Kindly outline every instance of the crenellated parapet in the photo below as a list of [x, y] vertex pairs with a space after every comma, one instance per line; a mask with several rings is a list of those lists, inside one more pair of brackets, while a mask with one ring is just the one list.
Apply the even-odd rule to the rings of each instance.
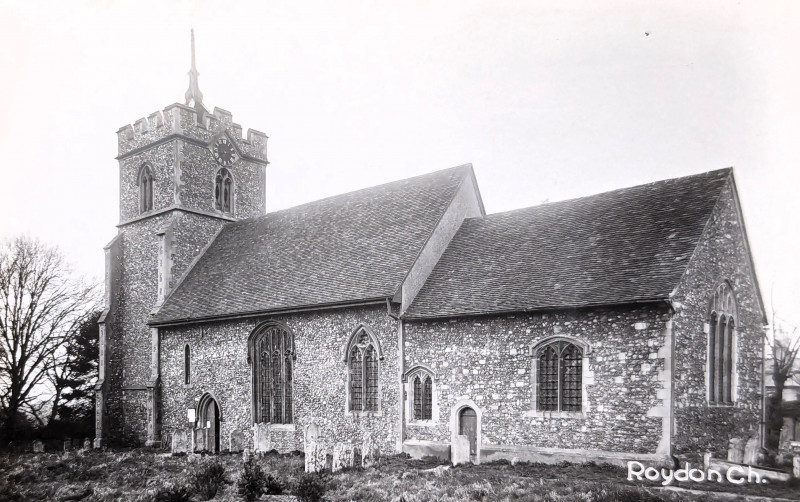
[[233, 140], [243, 157], [267, 162], [267, 135], [259, 131], [248, 128], [246, 138], [243, 134], [242, 127], [234, 122], [231, 112], [217, 107], [212, 113], [204, 112], [198, 120], [198, 111], [193, 107], [174, 102], [162, 111], [158, 111], [137, 120], [131, 125], [126, 125], [118, 130], [118, 153], [119, 159], [149, 146], [177, 137], [207, 146], [224, 131]]

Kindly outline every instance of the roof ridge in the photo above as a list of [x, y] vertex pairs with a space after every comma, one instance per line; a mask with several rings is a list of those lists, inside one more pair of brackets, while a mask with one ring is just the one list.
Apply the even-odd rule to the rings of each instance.
[[325, 197], [286, 208], [275, 210], [262, 215], [244, 219], [229, 223], [228, 226], [237, 226], [245, 223], [268, 218], [273, 215], [291, 211], [334, 199], [350, 196], [364, 192], [381, 188], [391, 185], [418, 179], [444, 173], [450, 171], [462, 170], [468, 173], [473, 169], [472, 163], [468, 163], [459, 165], [406, 178], [399, 179], [346, 192]]
[[497, 216], [509, 215], [513, 213], [521, 213], [536, 208], [574, 202], [580, 200], [584, 200], [611, 194], [620, 193], [631, 190], [658, 185], [670, 182], [676, 182], [692, 178], [699, 178], [721, 173], [726, 171], [728, 175], [732, 172], [733, 167], [728, 167], [695, 174], [659, 180], [632, 186], [609, 190], [602, 192], [560, 200], [547, 202], [521, 208], [519, 208], [488, 214], [483, 217], [476, 217], [466, 219], [468, 220], [480, 220]]

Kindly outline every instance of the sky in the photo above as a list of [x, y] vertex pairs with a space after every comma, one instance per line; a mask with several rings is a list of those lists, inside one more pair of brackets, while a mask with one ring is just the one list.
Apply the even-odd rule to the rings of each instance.
[[190, 28], [195, 28], [199, 82], [206, 106], [231, 110], [235, 122], [268, 134], [267, 211], [466, 163], [472, 162], [487, 212], [492, 213], [733, 166], [763, 299], [787, 322], [800, 326], [800, 269], [797, 265], [800, 219], [796, 206], [800, 153], [800, 3], [791, 1], [544, 2], [540, 1], [301, 1], [293, 2], [149, 1], [0, 1], [0, 239], [26, 234], [59, 246], [77, 272], [100, 281], [103, 275], [103, 248], [117, 233], [119, 180], [116, 130], [184, 98], [190, 62]]

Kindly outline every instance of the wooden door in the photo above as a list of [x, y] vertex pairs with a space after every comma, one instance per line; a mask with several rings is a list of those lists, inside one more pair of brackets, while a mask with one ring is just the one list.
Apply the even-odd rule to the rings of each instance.
[[473, 456], [477, 454], [477, 416], [475, 411], [471, 408], [467, 407], [460, 412], [459, 429], [459, 434], [467, 436], [470, 444], [470, 455]]

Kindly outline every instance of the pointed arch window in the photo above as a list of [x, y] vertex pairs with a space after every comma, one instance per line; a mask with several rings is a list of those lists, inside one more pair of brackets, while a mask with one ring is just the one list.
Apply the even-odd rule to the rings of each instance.
[[140, 169], [137, 182], [139, 187], [139, 207], [140, 213], [144, 213], [153, 209], [153, 182], [154, 178], [152, 170], [149, 165], [145, 164]]
[[346, 361], [348, 369], [348, 412], [378, 412], [380, 408], [380, 390], [379, 379], [380, 361], [383, 357], [377, 340], [366, 327], [360, 326], [352, 336], [347, 348], [347, 356]]
[[732, 404], [735, 400], [735, 380], [736, 346], [735, 332], [736, 324], [736, 301], [729, 283], [725, 281], [715, 288], [710, 304], [708, 322], [708, 398], [710, 403], [721, 404]]
[[540, 411], [563, 412], [581, 412], [583, 395], [583, 349], [570, 341], [560, 339], [539, 347], [535, 353], [536, 369], [536, 409]]
[[293, 379], [294, 339], [292, 332], [282, 325], [270, 323], [259, 327], [250, 337], [249, 358], [253, 373], [253, 398], [253, 415], [255, 423], [289, 424], [293, 423]]
[[233, 201], [233, 189], [234, 187], [233, 178], [229, 170], [225, 168], [221, 168], [217, 173], [215, 181], [215, 209], [228, 213], [232, 213]]
[[406, 373], [405, 380], [408, 384], [407, 388], [408, 404], [408, 416], [411, 421], [429, 421], [434, 420], [434, 397], [433, 392], [434, 376], [430, 369], [423, 366], [416, 366]]

